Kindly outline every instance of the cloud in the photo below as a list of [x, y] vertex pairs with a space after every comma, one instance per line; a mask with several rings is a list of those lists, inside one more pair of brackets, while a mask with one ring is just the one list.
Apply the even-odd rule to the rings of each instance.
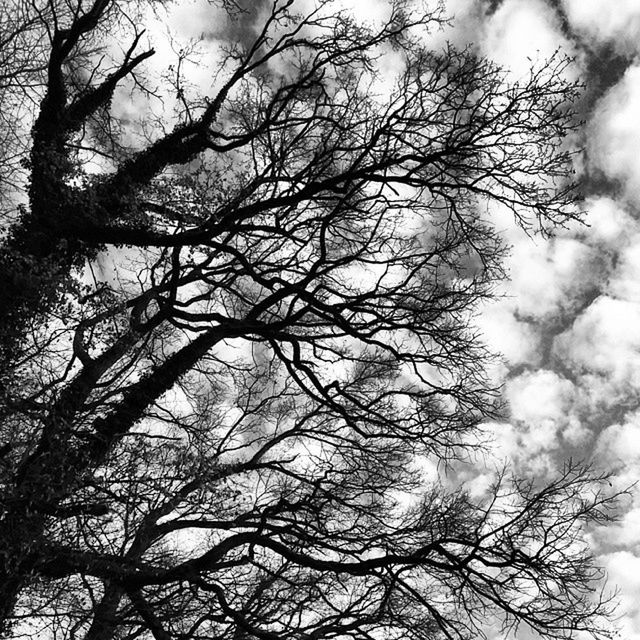
[[469, 45], [479, 45], [482, 40], [484, 32], [484, 21], [485, 7], [482, 0], [446, 0], [444, 14], [450, 21], [447, 25], [442, 25], [439, 30], [435, 30], [430, 34], [429, 43], [433, 49], [443, 49], [449, 43], [461, 49]]
[[512, 416], [516, 419], [532, 424], [537, 424], [547, 421], [561, 422], [566, 415], [571, 405], [574, 395], [573, 384], [553, 371], [547, 370], [540, 370], [533, 372], [527, 372], [509, 381], [507, 385], [506, 395], [509, 402]]
[[[637, 534], [640, 529], [640, 489], [636, 484], [640, 479], [640, 412], [635, 412], [628, 415], [622, 424], [614, 424], [603, 430], [599, 437], [594, 450], [594, 459], [599, 467], [613, 473], [610, 479], [611, 491], [628, 491], [627, 497], [621, 499], [621, 512], [618, 519], [595, 529], [592, 533], [594, 551], [599, 550], [604, 553], [619, 551], [631, 552], [640, 556], [640, 539]], [[623, 575], [622, 582], [627, 581]]]
[[617, 299], [607, 296], [600, 296], [578, 316], [571, 327], [556, 338], [554, 344], [555, 357], [574, 373], [596, 373], [604, 375], [619, 383], [627, 381], [637, 388], [640, 383], [640, 303]]
[[640, 405], [640, 302], [618, 299], [605, 294], [597, 298], [577, 316], [570, 327], [554, 338], [551, 351], [551, 363], [574, 381], [578, 391], [575, 411], [589, 428], [599, 429], [621, 419], [625, 411]]
[[640, 157], [637, 152], [640, 147], [640, 121], [637, 116], [640, 109], [640, 66], [634, 65], [629, 67], [620, 81], [609, 90], [596, 106], [594, 117], [589, 125], [590, 135], [588, 146], [589, 161], [593, 167], [602, 171], [607, 177], [621, 182], [624, 195], [635, 204], [640, 203]]
[[[490, 446], [488, 459], [494, 464], [502, 462], [506, 462], [518, 474], [524, 477], [536, 477], [554, 475], [556, 466], [552, 452], [556, 441], [556, 428], [551, 422], [547, 422], [542, 428], [542, 433], [534, 433], [524, 424], [514, 424], [502, 422], [491, 422], [482, 426]], [[533, 444], [533, 440], [537, 440], [537, 444]]]
[[618, 257], [616, 269], [612, 275], [609, 290], [613, 296], [637, 303], [640, 303], [640, 235], [635, 237], [632, 243], [621, 251]]
[[[579, 414], [592, 427], [606, 425], [620, 418], [620, 412], [640, 398], [640, 330], [636, 327], [640, 316], [640, 224], [632, 219], [621, 204], [606, 196], [587, 201], [587, 226], [576, 228], [572, 233], [589, 252], [565, 253], [567, 268], [559, 290], [565, 291], [557, 307], [565, 313], [561, 318], [565, 330], [553, 338], [552, 365], [568, 373], [579, 388]], [[521, 285], [517, 291], [527, 304], [527, 290]], [[551, 301], [554, 297], [548, 292], [542, 300]], [[559, 244], [550, 255], [565, 245]]]
[[559, 47], [569, 54], [573, 52], [573, 45], [562, 34], [557, 15], [550, 5], [542, 0], [505, 0], [487, 22], [483, 46], [485, 54], [500, 65], [511, 70], [515, 77], [526, 78], [532, 63], [546, 61]]
[[623, 424], [614, 424], [603, 430], [599, 437], [595, 451], [597, 459], [606, 467], [614, 468], [629, 467], [623, 471], [631, 473], [630, 480], [640, 479], [640, 412], [635, 412], [628, 415]]
[[577, 396], [577, 390], [571, 381], [551, 370], [540, 369], [535, 371], [528, 371], [507, 381], [505, 385], [505, 398], [508, 404], [510, 422], [494, 422], [485, 424], [485, 432], [491, 443], [491, 460], [509, 460], [519, 473], [545, 475], [556, 473], [556, 458], [566, 444], [580, 444], [592, 434], [576, 419], [573, 409]]
[[640, 3], [636, 0], [562, 0], [563, 7], [572, 28], [582, 36], [593, 40], [599, 45], [611, 42], [619, 53], [630, 54], [639, 50], [640, 38]]
[[511, 280], [507, 290], [508, 295], [512, 296], [515, 311], [522, 316], [530, 318], [540, 318], [556, 315], [576, 308], [593, 289], [594, 283], [606, 277], [606, 265], [601, 254], [579, 240], [568, 237], [558, 237], [549, 242], [536, 243], [527, 237], [514, 245], [507, 266], [511, 274]]
[[628, 551], [619, 551], [601, 558], [608, 573], [609, 582], [618, 586], [620, 590], [620, 607], [617, 611], [618, 615], [622, 616], [620, 620], [620, 627], [621, 636], [627, 640], [640, 640], [640, 609], [638, 604], [640, 600], [640, 557]]
[[479, 329], [486, 344], [494, 352], [502, 355], [507, 365], [511, 367], [524, 364], [537, 365], [540, 361], [540, 338], [539, 331], [530, 323], [519, 320], [514, 316], [509, 304], [494, 303], [486, 306], [476, 321], [476, 325]]
[[177, 37], [187, 39], [198, 39], [221, 31], [221, 27], [226, 21], [226, 12], [219, 7], [205, 0], [196, 0], [191, 2], [171, 4], [167, 8], [167, 14], [162, 16], [161, 23], [170, 25]]
[[640, 225], [627, 212], [622, 204], [608, 197], [598, 197], [587, 200], [586, 205], [585, 227], [576, 230], [578, 234], [585, 242], [602, 249], [617, 249], [629, 243], [629, 238], [640, 233]]
[[579, 414], [593, 426], [610, 424], [624, 407], [632, 406], [640, 400], [640, 303], [600, 296], [576, 318], [571, 327], [554, 339], [553, 348], [554, 362], [575, 377], [575, 381], [580, 390]]
[[[391, 11], [391, 5], [385, 0], [368, 0], [366, 4], [366, 10], [363, 12], [363, 3], [359, 0], [337, 0], [335, 7], [335, 12], [347, 11], [356, 15], [368, 23], [381, 23], [385, 21], [389, 18]], [[315, 3], [309, 1], [309, 9], [313, 10]]]
[[505, 394], [509, 406], [511, 417], [517, 427], [519, 434], [519, 443], [522, 450], [519, 455], [523, 457], [538, 455], [543, 452], [558, 450], [566, 443], [574, 446], [581, 444], [590, 436], [590, 432], [575, 416], [573, 410], [577, 397], [577, 391], [573, 383], [554, 371], [541, 369], [533, 372], [526, 372], [508, 381]]

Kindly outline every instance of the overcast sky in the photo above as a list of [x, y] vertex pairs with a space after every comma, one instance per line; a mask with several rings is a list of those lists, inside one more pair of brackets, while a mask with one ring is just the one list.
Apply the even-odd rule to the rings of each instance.
[[[497, 457], [509, 458], [520, 471], [546, 477], [568, 457], [596, 460], [602, 468], [615, 470], [615, 485], [624, 487], [640, 479], [640, 214], [640, 0], [445, 0], [455, 19], [451, 28], [433, 36], [436, 44], [449, 40], [460, 46], [472, 42], [482, 53], [510, 69], [513, 78], [526, 74], [532, 62], [542, 62], [559, 48], [576, 58], [569, 72], [586, 83], [586, 93], [580, 106], [584, 122], [580, 142], [586, 151], [578, 163], [579, 177], [585, 180], [586, 226], [577, 224], [549, 239], [527, 237], [506, 217], [495, 216], [513, 248], [508, 263], [511, 280], [504, 287], [505, 298], [485, 309], [478, 320], [490, 346], [504, 354], [504, 362], [495, 368], [496, 379], [503, 383], [511, 414], [503, 423], [489, 426], [495, 436]], [[640, 640], [640, 490], [627, 502], [622, 520], [614, 526], [593, 533], [593, 549], [609, 572], [610, 582], [621, 588], [622, 638]], [[184, 37], [201, 34], [206, 24], [216, 24], [212, 8], [197, 2], [181, 4], [170, 20], [175, 33]], [[384, 0], [347, 0], [357, 11], [366, 5], [367, 19], [384, 6]], [[154, 42], [159, 54], [151, 62], [161, 68], [172, 55], [169, 40]], [[121, 100], [122, 115], [136, 106]], [[206, 65], [193, 73], [209, 74]], [[481, 478], [475, 478], [473, 486], [482, 487]], [[191, 77], [196, 84], [205, 78]]]

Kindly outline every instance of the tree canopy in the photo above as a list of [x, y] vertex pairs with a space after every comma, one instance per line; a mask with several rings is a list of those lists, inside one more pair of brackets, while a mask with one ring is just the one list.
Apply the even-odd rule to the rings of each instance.
[[[579, 89], [564, 77], [567, 61], [559, 55], [516, 82], [472, 49], [431, 48], [429, 35], [447, 19], [437, 3], [389, 0], [383, 17], [364, 22], [337, 1], [210, 2], [216, 24], [202, 26], [208, 54], [197, 59], [199, 42], [178, 43], [160, 78], [153, 76], [151, 41], [171, 38], [143, 27], [164, 17], [169, 5], [118, 0], [12, 0], [0, 31], [4, 229], [0, 258], [3, 285], [0, 294], [0, 618], [6, 635], [94, 640], [115, 638], [410, 639], [479, 637], [493, 621], [504, 630], [524, 625], [549, 638], [569, 638], [584, 630], [605, 638], [610, 605], [583, 537], [585, 525], [610, 519], [616, 498], [606, 492], [605, 478], [574, 462], [545, 483], [512, 478], [506, 471], [480, 499], [446, 481], [426, 480], [425, 467], [447, 468], [480, 446], [479, 426], [499, 410], [499, 394], [484, 374], [489, 355], [474, 330], [473, 313], [503, 277], [504, 244], [488, 212], [506, 208], [526, 230], [548, 231], [576, 217], [567, 134], [575, 126], [571, 105]], [[196, 60], [208, 86], [190, 76]], [[32, 122], [30, 137], [19, 125]]]

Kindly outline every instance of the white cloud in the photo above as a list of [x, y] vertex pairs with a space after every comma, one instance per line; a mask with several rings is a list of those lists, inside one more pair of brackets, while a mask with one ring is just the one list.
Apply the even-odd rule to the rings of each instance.
[[470, 44], [479, 45], [484, 35], [484, 19], [485, 7], [481, 0], [445, 0], [444, 15], [451, 21], [437, 30], [433, 30], [428, 40], [430, 46], [435, 50], [443, 49], [448, 42], [459, 48], [463, 48]]
[[590, 429], [575, 415], [569, 415], [564, 428], [562, 429], [561, 434], [564, 441], [569, 445], [574, 447], [583, 446], [591, 439], [592, 433]]
[[629, 415], [624, 423], [612, 425], [602, 431], [599, 437], [596, 449], [596, 456], [606, 467], [617, 467], [629, 465], [629, 470], [640, 478], [640, 433], [640, 413], [634, 413]]
[[485, 425], [485, 431], [491, 443], [491, 460], [508, 460], [521, 473], [537, 475], [555, 474], [555, 457], [565, 441], [576, 441], [580, 442], [590, 435], [589, 431], [579, 424], [572, 412], [576, 397], [576, 390], [572, 382], [549, 370], [539, 370], [531, 372], [526, 372], [508, 381], [505, 386], [505, 395], [510, 411], [511, 423], [489, 423]]
[[603, 555], [600, 560], [608, 570], [610, 583], [620, 588], [622, 625], [626, 638], [640, 639], [640, 535], [640, 488], [632, 485], [640, 480], [640, 411], [627, 416], [624, 423], [610, 426], [600, 434], [593, 457], [598, 461], [600, 467], [615, 472], [611, 479], [611, 491], [630, 491], [630, 496], [622, 501], [621, 505], [623, 512], [618, 520], [596, 529], [593, 533], [594, 548], [609, 551], [608, 555]]
[[[350, 12], [369, 23], [380, 23], [387, 20], [390, 14], [391, 5], [385, 0], [367, 0], [365, 9], [361, 0], [338, 0], [330, 9], [338, 11], [346, 11]], [[314, 3], [309, 3], [310, 8], [314, 8]]]
[[621, 616], [620, 625], [621, 636], [628, 640], [640, 640], [640, 610], [639, 606], [640, 600], [640, 557], [626, 551], [620, 551], [604, 557], [603, 561], [608, 572], [610, 583], [617, 585], [620, 589], [620, 608], [616, 611]]
[[631, 236], [640, 232], [640, 226], [626, 211], [623, 204], [607, 197], [598, 197], [587, 201], [585, 222], [587, 226], [578, 231], [586, 242], [607, 248], [612, 248], [616, 249], [628, 243]]
[[509, 423], [488, 423], [484, 425], [484, 431], [490, 442], [490, 457], [495, 462], [505, 461], [521, 476], [537, 477], [556, 474], [552, 448], [556, 441], [556, 425], [549, 421], [542, 425], [535, 428], [540, 428], [538, 433], [521, 423], [516, 425]]
[[548, 420], [558, 422], [566, 416], [574, 396], [573, 384], [556, 373], [548, 370], [540, 370], [533, 372], [527, 372], [509, 381], [507, 385], [506, 395], [511, 409], [512, 416], [517, 420], [521, 420], [533, 424], [538, 424]]
[[486, 54], [500, 65], [511, 70], [515, 77], [527, 77], [532, 62], [542, 62], [549, 58], [560, 47], [567, 53], [572, 53], [573, 45], [563, 37], [556, 15], [550, 5], [542, 0], [505, 0], [487, 22], [484, 50]]
[[632, 406], [636, 402], [640, 401], [640, 389], [634, 385], [638, 378], [633, 375], [624, 375], [614, 376], [607, 372], [598, 372], [576, 373], [580, 369], [573, 363], [564, 359], [563, 355], [557, 348], [556, 343], [555, 356], [559, 366], [570, 370], [577, 390], [576, 413], [583, 417], [591, 428], [601, 429], [616, 420], [611, 415], [618, 415], [621, 408]]
[[636, 235], [633, 239], [629, 246], [623, 249], [618, 258], [616, 269], [612, 275], [609, 287], [609, 291], [613, 296], [638, 303], [640, 303], [640, 235]]
[[636, 0], [563, 0], [563, 5], [572, 28], [588, 38], [594, 39], [598, 44], [613, 43], [619, 52], [629, 54], [638, 50], [640, 39], [640, 3]]
[[[569, 371], [576, 386], [574, 409], [575, 414], [583, 417], [583, 421], [567, 425], [562, 437], [566, 442], [575, 446], [584, 443], [590, 434], [586, 427], [605, 426], [611, 422], [610, 413], [635, 402], [640, 396], [640, 299], [635, 301], [614, 298], [608, 295], [602, 295], [597, 298], [576, 317], [570, 327], [554, 338], [552, 352], [554, 362], [564, 370]], [[610, 288], [621, 290], [624, 281], [618, 278]], [[592, 416], [585, 426], [584, 416]]]
[[518, 320], [514, 315], [509, 305], [501, 301], [486, 306], [476, 322], [484, 341], [493, 352], [501, 354], [509, 366], [524, 364], [537, 365], [540, 360], [540, 353], [539, 346], [540, 338], [539, 333], [532, 324]]
[[640, 553], [640, 540], [638, 533], [640, 530], [640, 508], [636, 499], [635, 506], [624, 513], [617, 522], [606, 527], [602, 527], [593, 533], [593, 540], [597, 543], [597, 548], [610, 550], [614, 549], [631, 551], [635, 553]]
[[620, 81], [605, 94], [598, 104], [593, 118], [590, 124], [591, 134], [588, 146], [590, 161], [594, 166], [604, 172], [609, 178], [622, 181], [624, 193], [635, 204], [640, 203], [640, 156], [637, 151], [640, 146], [640, 120], [638, 116], [640, 109], [640, 66], [634, 65], [629, 67]]
[[590, 434], [576, 419], [571, 412], [576, 398], [576, 392], [573, 383], [553, 371], [541, 369], [534, 372], [526, 372], [508, 381], [505, 394], [518, 434], [517, 440], [519, 451], [515, 452], [519, 458], [526, 459], [537, 457], [562, 447], [562, 438], [570, 442], [580, 442]]
[[515, 426], [509, 423], [501, 422], [491, 422], [483, 425], [484, 432], [492, 446], [490, 453], [492, 459], [499, 460], [508, 460], [513, 461], [518, 457], [520, 449], [520, 435]]
[[586, 244], [574, 238], [566, 237], [556, 237], [553, 241], [536, 243], [526, 236], [518, 240], [514, 246], [506, 264], [511, 276], [506, 292], [512, 299], [512, 304], [515, 312], [529, 318], [541, 318], [572, 310], [577, 307], [581, 300], [593, 287], [595, 282], [605, 280], [607, 267], [602, 255]]
[[562, 363], [576, 373], [595, 373], [604, 375], [617, 384], [628, 383], [634, 388], [639, 388], [640, 382], [640, 303], [600, 296], [578, 316], [571, 327], [556, 338], [554, 344], [555, 355]]
[[162, 17], [162, 23], [169, 24], [178, 37], [189, 39], [198, 39], [202, 36], [221, 31], [220, 27], [226, 19], [226, 12], [219, 7], [205, 0], [193, 0], [189, 2], [175, 3], [167, 7], [167, 15]]

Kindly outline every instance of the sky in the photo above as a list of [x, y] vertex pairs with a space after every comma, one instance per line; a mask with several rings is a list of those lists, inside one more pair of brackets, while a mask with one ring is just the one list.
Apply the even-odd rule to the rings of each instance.
[[[490, 346], [504, 355], [494, 374], [503, 384], [509, 411], [502, 423], [492, 425], [498, 455], [510, 460], [521, 472], [543, 476], [552, 472], [568, 457], [592, 460], [601, 468], [615, 471], [612, 484], [620, 489], [640, 480], [640, 117], [640, 4], [639, 0], [507, 0], [500, 1], [450, 0], [449, 9], [457, 15], [452, 37], [474, 42], [487, 56], [510, 68], [517, 77], [532, 60], [542, 60], [558, 48], [575, 57], [573, 71], [585, 84], [580, 141], [584, 149], [577, 168], [584, 187], [585, 225], [574, 224], [550, 240], [527, 237], [506, 221], [502, 221], [512, 249], [507, 261], [511, 280], [504, 284], [502, 299], [485, 309], [478, 321]], [[622, 639], [640, 640], [640, 490], [634, 488], [618, 523], [592, 532], [590, 545], [600, 564], [607, 569], [610, 583], [620, 588], [620, 629]]]
[[[449, 41], [459, 46], [470, 44], [508, 70], [512, 78], [525, 76], [532, 63], [541, 63], [559, 49], [575, 59], [567, 72], [585, 83], [585, 93], [579, 105], [583, 121], [577, 141], [584, 150], [575, 165], [584, 191], [584, 222], [559, 231], [551, 239], [527, 236], [507, 217], [494, 211], [495, 218], [512, 248], [506, 264], [511, 278], [503, 284], [500, 300], [484, 307], [476, 320], [490, 348], [504, 355], [491, 374], [503, 387], [507, 408], [503, 420], [486, 426], [493, 436], [495, 457], [511, 461], [517, 472], [542, 477], [552, 474], [568, 458], [593, 460], [600, 468], [613, 471], [612, 486], [622, 489], [640, 480], [640, 116], [640, 0], [446, 0], [447, 11], [455, 18], [450, 27], [433, 35], [435, 47]], [[640, 640], [640, 489], [634, 489], [624, 505], [619, 523], [591, 532], [591, 549], [608, 572], [610, 584], [620, 587], [620, 636], [627, 640]], [[211, 6], [196, 2], [173, 15], [172, 30], [183, 38], [202, 33], [203, 25], [216, 23]], [[382, 0], [344, 0], [358, 12], [365, 5], [368, 18], [384, 4]], [[164, 48], [150, 63], [161, 65], [172, 55], [170, 39], [164, 39]], [[192, 69], [192, 81], [200, 85], [207, 66]], [[135, 110], [135, 106], [121, 99], [118, 108]]]

